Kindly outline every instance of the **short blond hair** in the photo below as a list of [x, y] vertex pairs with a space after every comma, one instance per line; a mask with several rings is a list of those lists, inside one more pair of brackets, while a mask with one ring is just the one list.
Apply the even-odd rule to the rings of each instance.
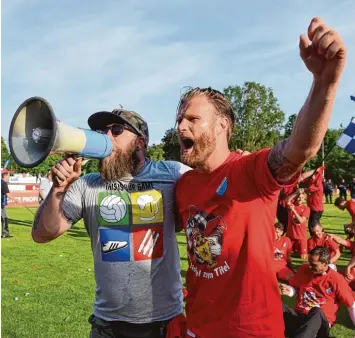
[[229, 142], [233, 131], [233, 127], [235, 123], [235, 118], [232, 106], [230, 102], [223, 93], [210, 87], [206, 88], [194, 87], [196, 88], [189, 87], [185, 87], [185, 93], [182, 94], [177, 108], [177, 115], [179, 115], [180, 111], [184, 105], [192, 99], [197, 96], [205, 96], [214, 106], [216, 110], [216, 114], [219, 116], [226, 117], [229, 122], [229, 127], [227, 133], [227, 138]]

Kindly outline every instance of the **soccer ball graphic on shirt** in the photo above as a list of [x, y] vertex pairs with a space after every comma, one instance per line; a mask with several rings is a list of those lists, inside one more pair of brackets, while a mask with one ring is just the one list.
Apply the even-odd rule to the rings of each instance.
[[121, 221], [124, 217], [126, 213], [127, 209], [127, 206], [125, 201], [122, 197], [115, 195], [110, 195], [106, 197], [105, 197], [100, 204], [100, 209], [99, 207], [101, 217], [107, 222], [113, 223]]

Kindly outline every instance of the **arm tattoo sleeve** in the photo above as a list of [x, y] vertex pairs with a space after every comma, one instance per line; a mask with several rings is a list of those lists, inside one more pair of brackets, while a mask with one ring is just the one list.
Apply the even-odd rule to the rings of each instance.
[[37, 229], [38, 225], [40, 221], [41, 215], [43, 211], [43, 209], [45, 209], [49, 202], [52, 197], [52, 192], [50, 192], [47, 197], [48, 198], [45, 198], [39, 207], [35, 215], [33, 224], [33, 228], [36, 229]]
[[272, 174], [278, 182], [286, 182], [291, 179], [294, 175], [300, 171], [305, 164], [296, 164], [291, 162], [291, 161], [284, 157], [284, 150], [287, 145], [288, 140], [285, 140], [275, 146], [270, 152], [268, 158], [268, 165], [270, 170]]
[[[64, 192], [59, 192], [55, 193], [54, 194], [53, 189], [51, 189], [47, 196], [43, 201], [37, 211], [34, 218], [33, 227], [35, 229], [37, 229], [43, 211], [47, 206], [52, 199], [55, 198], [60, 200], [63, 198]], [[68, 222], [70, 222], [69, 219]]]

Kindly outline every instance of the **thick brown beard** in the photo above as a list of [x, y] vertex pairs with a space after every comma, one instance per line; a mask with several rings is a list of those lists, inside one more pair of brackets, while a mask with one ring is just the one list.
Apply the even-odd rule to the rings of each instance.
[[131, 146], [124, 152], [120, 149], [115, 150], [113, 157], [108, 157], [99, 161], [99, 170], [101, 175], [104, 180], [109, 181], [115, 181], [120, 179], [133, 173], [135, 162], [134, 153], [135, 155], [135, 146], [134, 141]]
[[185, 154], [181, 153], [181, 161], [185, 164], [193, 168], [202, 167], [211, 155], [215, 149], [216, 143], [216, 139], [211, 131], [211, 133], [203, 133], [199, 138], [195, 139], [192, 152], [189, 154], [183, 155]]

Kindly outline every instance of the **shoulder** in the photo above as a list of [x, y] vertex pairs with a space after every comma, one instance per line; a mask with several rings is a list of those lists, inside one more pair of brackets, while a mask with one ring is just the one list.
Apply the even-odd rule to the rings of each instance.
[[192, 170], [191, 169], [191, 168], [178, 161], [149, 161], [147, 165], [149, 170], [150, 174], [166, 174], [168, 175], [176, 181], [187, 172]]
[[101, 177], [102, 176], [98, 173], [89, 173], [91, 174], [86, 174], [82, 176], [72, 184], [74, 185], [84, 187], [91, 187], [93, 186], [102, 184], [103, 180]]
[[286, 242], [288, 244], [292, 244], [290, 238], [288, 237], [284, 237], [284, 242]]
[[297, 273], [305, 275], [310, 273], [311, 271], [311, 270], [310, 266], [306, 263], [304, 264], [302, 264], [297, 271]]
[[310, 209], [307, 205], [303, 204], [299, 206], [299, 208], [302, 212], [306, 212], [310, 211]]
[[329, 268], [328, 273], [328, 275], [334, 284], [341, 284], [343, 287], [343, 283], [345, 285], [349, 285], [348, 284], [344, 278], [344, 276], [338, 272], [333, 270], [334, 269]]
[[271, 150], [271, 148], [264, 148], [247, 155], [240, 155], [242, 154], [236, 152], [232, 152], [232, 157], [230, 163], [232, 162], [233, 163], [238, 162], [244, 166], [244, 165], [248, 164], [253, 165], [251, 164], [256, 162], [254, 161], [258, 161], [264, 162], [266, 165], [268, 161], [268, 157]]

